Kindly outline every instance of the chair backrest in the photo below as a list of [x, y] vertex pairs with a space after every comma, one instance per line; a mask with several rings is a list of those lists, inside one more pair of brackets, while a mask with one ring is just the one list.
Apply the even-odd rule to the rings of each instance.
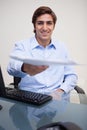
[[18, 88], [18, 84], [21, 80], [21, 78], [19, 77], [13, 77], [13, 84], [15, 88]]

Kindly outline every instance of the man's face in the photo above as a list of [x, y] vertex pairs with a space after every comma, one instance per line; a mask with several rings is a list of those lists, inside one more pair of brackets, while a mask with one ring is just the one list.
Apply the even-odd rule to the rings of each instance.
[[37, 39], [41, 42], [48, 41], [50, 41], [52, 32], [53, 32], [55, 24], [54, 26], [54, 24], [52, 16], [48, 14], [44, 14], [40, 16], [39, 16], [36, 21], [35, 26], [36, 35]]

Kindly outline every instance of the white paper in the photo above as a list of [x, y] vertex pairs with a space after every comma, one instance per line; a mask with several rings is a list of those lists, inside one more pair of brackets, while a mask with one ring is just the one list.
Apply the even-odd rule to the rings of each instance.
[[11, 55], [10, 57], [13, 59], [22, 61], [24, 63], [35, 65], [48, 65], [46, 66], [51, 65], [78, 65], [73, 61], [68, 61], [54, 60], [49, 60], [35, 59], [30, 59], [26, 57], [20, 57]]

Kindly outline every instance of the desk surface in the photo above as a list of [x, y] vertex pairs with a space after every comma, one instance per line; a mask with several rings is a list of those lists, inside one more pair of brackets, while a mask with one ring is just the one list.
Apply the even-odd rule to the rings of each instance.
[[61, 101], [53, 100], [41, 106], [37, 106], [28, 104], [15, 101], [10, 100], [8, 99], [0, 98], [0, 103], [3, 107], [3, 108], [0, 112], [0, 130], [35, 130], [39, 127], [46, 124], [53, 122], [59, 122], [57, 121], [67, 122], [71, 122], [75, 123], [81, 127], [83, 129], [81, 130], [86, 130], [87, 128], [87, 105], [80, 104], [70, 103], [63, 101]]

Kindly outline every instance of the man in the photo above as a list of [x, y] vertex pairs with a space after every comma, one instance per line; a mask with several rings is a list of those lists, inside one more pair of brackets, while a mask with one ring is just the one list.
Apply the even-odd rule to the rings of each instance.
[[[14, 76], [21, 77], [21, 80], [19, 84], [19, 89], [30, 91], [38, 92], [43, 93], [50, 94], [59, 93], [63, 94], [63, 93], [67, 94], [75, 87], [77, 80], [77, 76], [74, 71], [72, 66], [66, 65], [49, 65], [51, 66], [43, 65], [38, 66], [36, 65], [26, 64], [21, 61], [11, 59], [8, 66], [7, 70], [9, 74]], [[31, 38], [17, 42], [11, 54], [18, 56], [25, 56], [25, 58], [28, 57], [34, 59], [53, 60], [57, 60], [68, 61], [69, 59], [69, 58], [66, 47], [65, 48], [64, 44], [58, 41], [53, 40], [51, 37], [54, 30], [57, 19], [56, 15], [55, 14], [51, 9], [51, 8], [44, 6], [40, 6], [34, 13], [32, 19], [32, 24], [33, 22], [35, 36]]]

